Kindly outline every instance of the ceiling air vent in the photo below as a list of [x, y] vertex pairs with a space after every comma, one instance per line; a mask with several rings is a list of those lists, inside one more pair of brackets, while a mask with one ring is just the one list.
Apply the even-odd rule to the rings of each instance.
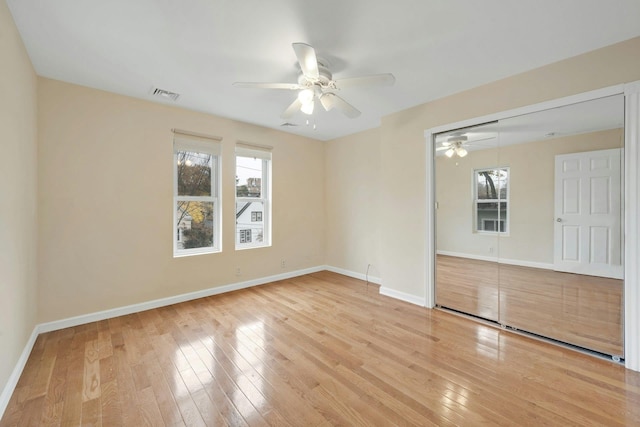
[[179, 98], [180, 94], [162, 89], [158, 88], [156, 88], [152, 91], [152, 95], [158, 97], [169, 100], [174, 101], [175, 101]]

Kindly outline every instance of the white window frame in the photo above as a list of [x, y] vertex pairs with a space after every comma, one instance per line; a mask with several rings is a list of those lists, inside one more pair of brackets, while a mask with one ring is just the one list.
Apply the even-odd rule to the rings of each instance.
[[[221, 252], [222, 249], [221, 244], [222, 240], [221, 231], [221, 203], [219, 198], [220, 190], [220, 140], [207, 138], [193, 135], [176, 133], [174, 137], [173, 152], [173, 220], [172, 224], [173, 246], [173, 258], [195, 255], [207, 254]], [[178, 240], [176, 231], [177, 223], [177, 206], [179, 201], [191, 201], [208, 202], [213, 203], [213, 237], [212, 246], [199, 248], [179, 249], [177, 244]], [[178, 152], [185, 151], [209, 154], [212, 156], [211, 185], [211, 196], [178, 196]]]
[[[484, 168], [474, 169], [473, 172], [472, 182], [473, 187], [472, 191], [473, 197], [473, 211], [472, 215], [473, 221], [473, 232], [480, 234], [498, 235], [505, 236], [509, 236], [510, 212], [510, 202], [511, 178], [510, 167], [501, 166], [501, 167]], [[500, 198], [501, 189], [498, 187], [498, 199], [478, 199], [478, 186], [477, 177], [479, 173], [489, 171], [494, 171], [496, 170], [506, 170], [508, 184], [505, 198]], [[478, 230], [478, 204], [496, 203], [498, 207], [498, 218], [492, 220], [497, 221], [498, 229], [495, 231]], [[500, 203], [506, 203], [506, 218], [501, 218], [500, 213]], [[499, 222], [504, 222], [505, 226], [503, 231], [499, 231]]]
[[263, 213], [262, 217], [263, 231], [263, 237], [261, 242], [252, 238], [250, 242], [240, 243], [240, 230], [248, 227], [245, 225], [239, 225], [236, 217], [235, 234], [235, 249], [240, 250], [267, 247], [271, 246], [271, 211], [272, 205], [271, 198], [272, 190], [271, 186], [272, 164], [271, 147], [256, 146], [248, 144], [239, 144], [236, 145], [235, 154], [236, 163], [234, 168], [237, 172], [237, 157], [244, 157], [258, 159], [262, 159], [261, 193], [260, 197], [238, 197], [236, 189], [234, 187], [235, 201], [235, 206], [237, 210], [237, 203], [246, 203], [257, 202], [263, 204]]

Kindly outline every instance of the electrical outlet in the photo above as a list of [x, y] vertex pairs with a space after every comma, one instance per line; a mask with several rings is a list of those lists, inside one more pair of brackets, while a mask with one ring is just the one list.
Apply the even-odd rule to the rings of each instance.
[[489, 254], [490, 253], [493, 253], [493, 248], [491, 245], [488, 249]]
[[241, 276], [241, 268], [237, 267], [239, 268], [236, 268], [236, 276]]
[[286, 261], [287, 260], [283, 259], [281, 261], [281, 267], [282, 269], [286, 268]]

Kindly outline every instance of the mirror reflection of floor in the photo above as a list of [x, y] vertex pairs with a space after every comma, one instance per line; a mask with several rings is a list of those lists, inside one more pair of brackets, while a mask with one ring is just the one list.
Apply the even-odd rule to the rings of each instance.
[[526, 331], [610, 355], [623, 355], [622, 332], [623, 280], [581, 275], [528, 267], [523, 267], [442, 255], [438, 255], [436, 270], [436, 301], [438, 305], [488, 319]]

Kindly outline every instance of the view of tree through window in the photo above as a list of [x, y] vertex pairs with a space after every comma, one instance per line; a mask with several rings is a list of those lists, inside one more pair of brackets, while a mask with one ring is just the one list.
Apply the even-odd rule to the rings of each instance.
[[214, 198], [212, 182], [214, 169], [213, 162], [215, 156], [211, 154], [192, 151], [180, 150], [175, 152], [177, 189], [175, 223], [177, 228], [176, 237], [176, 248], [178, 252], [189, 249], [212, 248], [214, 243]]
[[474, 190], [475, 194], [474, 200], [475, 210], [475, 231], [497, 232], [504, 233], [508, 231], [508, 194], [509, 168], [499, 168], [497, 169], [484, 169], [475, 171], [475, 186]]

